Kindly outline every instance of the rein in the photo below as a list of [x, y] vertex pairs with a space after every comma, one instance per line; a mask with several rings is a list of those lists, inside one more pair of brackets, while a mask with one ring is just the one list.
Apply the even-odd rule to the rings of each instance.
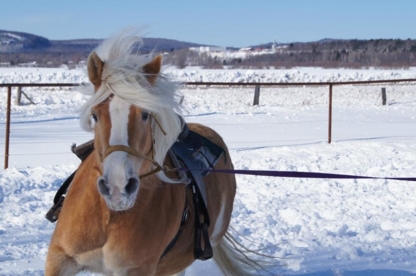
[[[278, 171], [256, 170], [228, 170], [214, 169], [200, 170], [192, 169], [198, 171], [203, 172], [216, 173], [237, 174], [257, 176], [281, 177], [292, 178], [303, 178], [326, 179], [365, 179], [384, 180], [388, 180], [407, 181], [416, 182], [416, 177], [379, 177], [361, 176], [342, 174], [323, 173], [309, 172], [283, 171]], [[191, 171], [191, 169], [184, 168], [181, 168], [176, 171], [185, 171], [183, 172]]]
[[[362, 176], [342, 174], [307, 172], [285, 171], [250, 170], [231, 170], [209, 169], [200, 169], [178, 168], [170, 168], [166, 166], [162, 166], [155, 160], [127, 146], [121, 145], [114, 145], [107, 148], [101, 161], [111, 153], [115, 151], [123, 151], [129, 154], [146, 160], [152, 163], [157, 168], [138, 177], [141, 179], [154, 174], [160, 171], [170, 171], [183, 172], [198, 171], [202, 173], [215, 173], [236, 174], [258, 176], [280, 177], [293, 178], [302, 178], [325, 179], [363, 179], [386, 180], [409, 181], [416, 182], [416, 177], [378, 177]], [[166, 135], [166, 132], [155, 115], [151, 114], [149, 115], [153, 118], [163, 134]], [[153, 157], [153, 152], [154, 148], [152, 143], [151, 153]], [[153, 135], [153, 131], [151, 131], [152, 135], [152, 140], [154, 143]]]

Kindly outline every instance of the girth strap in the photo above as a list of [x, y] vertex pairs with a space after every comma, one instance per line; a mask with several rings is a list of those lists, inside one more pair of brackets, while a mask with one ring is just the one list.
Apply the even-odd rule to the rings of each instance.
[[186, 199], [185, 203], [185, 207], [183, 212], [179, 229], [176, 235], [175, 236], [167, 246], [162, 254], [160, 258], [161, 259], [171, 250], [176, 243], [177, 241], [180, 237], [183, 231], [183, 227], [187, 221], [189, 208], [188, 207], [188, 202]]
[[[208, 232], [208, 228], [210, 224], [209, 213], [208, 215], [207, 209], [202, 199], [201, 194], [198, 190], [198, 186], [192, 181], [191, 185], [193, 196], [194, 205], [195, 221], [195, 234], [194, 257], [196, 259], [203, 260], [207, 260], [213, 258], [213, 250], [210, 241]], [[204, 246], [202, 246], [202, 241], [203, 243]]]

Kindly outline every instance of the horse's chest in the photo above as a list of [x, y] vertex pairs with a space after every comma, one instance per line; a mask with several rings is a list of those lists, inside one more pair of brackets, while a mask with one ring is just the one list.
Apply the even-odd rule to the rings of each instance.
[[104, 273], [106, 270], [104, 262], [103, 253], [102, 248], [97, 248], [92, 250], [84, 252], [75, 256], [75, 259], [79, 266], [86, 268], [87, 270], [99, 272]]
[[125, 255], [126, 253], [121, 248], [114, 244], [107, 243], [102, 246], [76, 255], [75, 259], [79, 265], [89, 270], [104, 273], [117, 273], [117, 275], [124, 275], [123, 271], [131, 265], [131, 263], [129, 264]]

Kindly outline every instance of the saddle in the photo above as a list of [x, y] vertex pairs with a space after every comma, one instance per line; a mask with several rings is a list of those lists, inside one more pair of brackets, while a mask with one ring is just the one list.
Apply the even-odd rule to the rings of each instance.
[[[223, 154], [225, 159], [226, 157], [223, 149], [197, 133], [190, 130], [184, 122], [182, 131], [179, 135], [177, 140], [172, 146], [168, 153], [168, 155], [178, 172], [184, 174], [182, 178], [189, 180], [184, 188], [192, 190], [194, 207], [195, 223], [195, 236], [194, 259], [207, 260], [213, 257], [213, 253], [208, 234], [208, 229], [210, 225], [210, 221], [207, 206], [207, 198], [203, 179], [215, 165]], [[66, 179], [58, 190], [54, 198], [54, 206], [47, 212], [46, 217], [50, 222], [55, 222], [58, 218], [67, 192], [76, 172], [75, 171]], [[72, 145], [71, 149], [74, 154], [83, 161], [93, 152], [94, 148], [93, 140], [78, 146]], [[160, 258], [166, 255], [180, 237], [184, 225], [187, 218], [188, 208], [185, 206], [180, 227], [176, 235], [166, 248]]]

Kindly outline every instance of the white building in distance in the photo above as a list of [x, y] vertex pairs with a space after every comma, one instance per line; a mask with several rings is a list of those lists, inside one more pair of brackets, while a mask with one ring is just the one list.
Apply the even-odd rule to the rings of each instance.
[[198, 47], [192, 47], [188, 48], [192, 51], [193, 51], [201, 53], [216, 53], [227, 52], [226, 47], [208, 46], [202, 46]]

